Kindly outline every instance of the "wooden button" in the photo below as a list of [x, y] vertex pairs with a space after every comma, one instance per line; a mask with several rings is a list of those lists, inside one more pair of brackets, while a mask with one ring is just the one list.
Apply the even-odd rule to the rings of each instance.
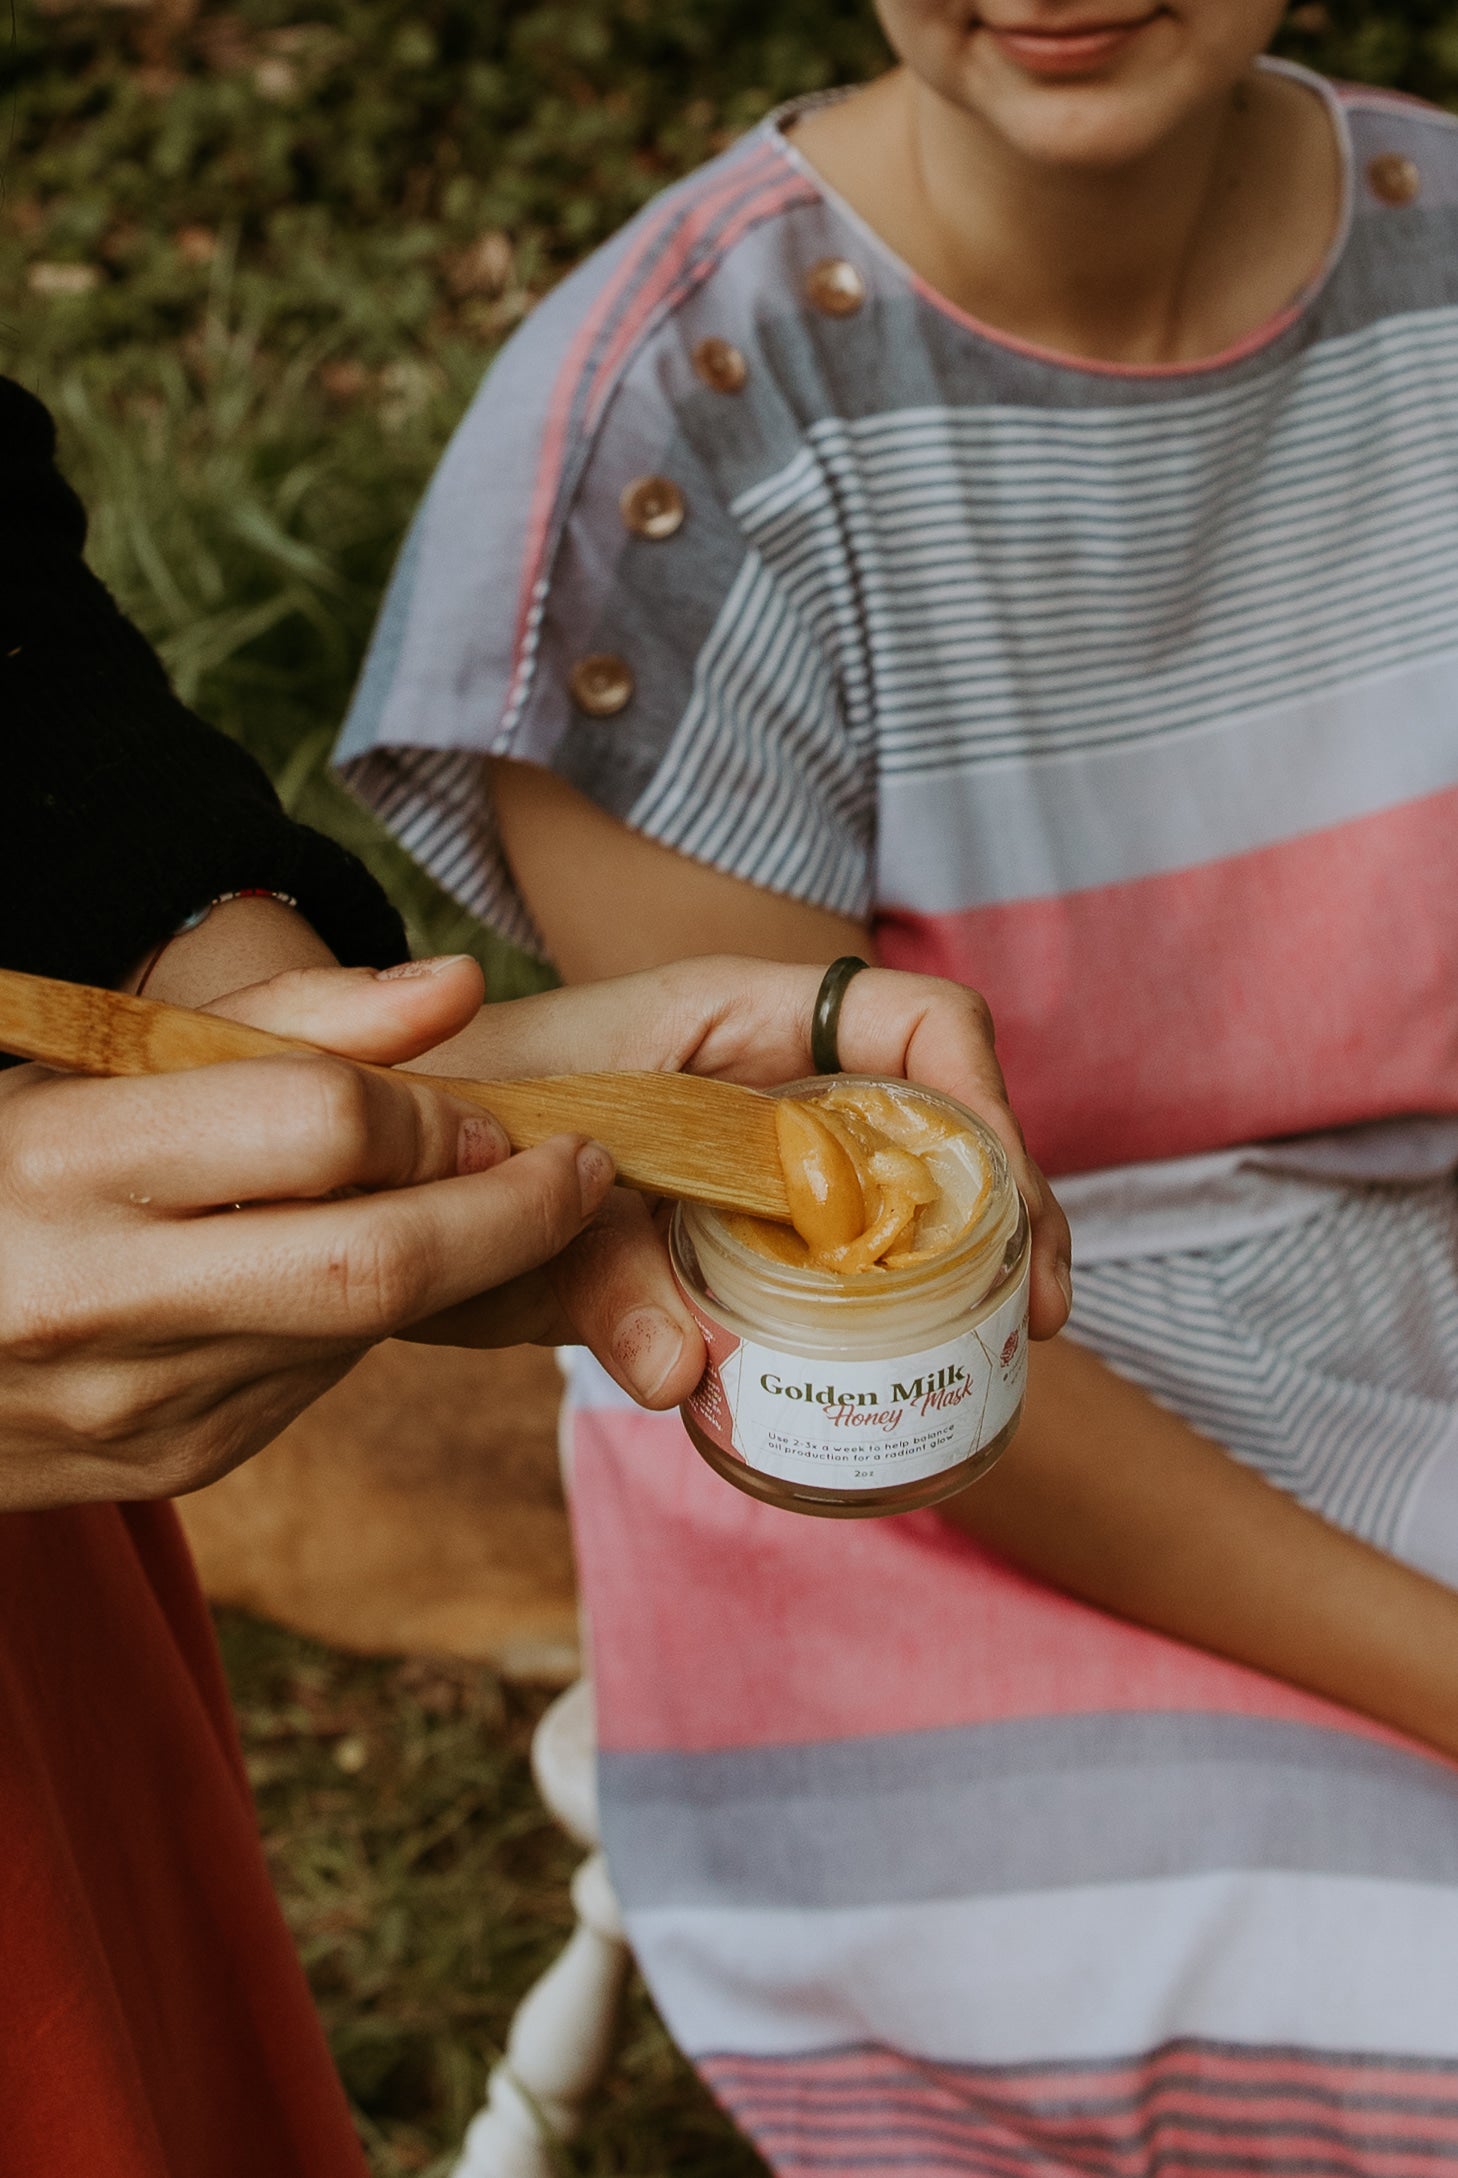
[[570, 688], [574, 703], [588, 716], [600, 719], [612, 718], [622, 712], [632, 698], [635, 686], [633, 674], [625, 660], [614, 653], [590, 654], [579, 660], [570, 673]]
[[748, 365], [741, 351], [726, 339], [711, 335], [696, 344], [692, 357], [694, 368], [701, 380], [717, 392], [728, 394], [737, 393], [743, 389], [748, 379]]
[[625, 486], [620, 496], [620, 511], [625, 526], [631, 533], [642, 538], [657, 541], [669, 538], [677, 532], [685, 519], [686, 505], [682, 492], [669, 478], [651, 475], [638, 478]]
[[852, 315], [861, 308], [866, 296], [865, 282], [856, 267], [845, 259], [828, 258], [819, 261], [810, 268], [805, 280], [806, 295], [813, 306], [827, 315], [841, 317]]
[[1421, 171], [1412, 159], [1400, 153], [1385, 153], [1372, 158], [1367, 169], [1368, 182], [1375, 196], [1388, 206], [1401, 207], [1413, 203], [1421, 193]]

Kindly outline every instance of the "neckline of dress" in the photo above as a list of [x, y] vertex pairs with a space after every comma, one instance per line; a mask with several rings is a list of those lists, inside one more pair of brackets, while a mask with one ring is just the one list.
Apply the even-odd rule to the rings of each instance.
[[816, 93], [777, 106], [760, 125], [761, 132], [798, 174], [810, 182], [827, 207], [850, 227], [902, 284], [958, 328], [1003, 351], [1068, 373], [1115, 380], [1165, 381], [1208, 377], [1244, 362], [1276, 342], [1304, 316], [1327, 287], [1346, 250], [1353, 226], [1355, 203], [1355, 159], [1348, 113], [1329, 80], [1299, 64], [1272, 56], [1260, 56], [1256, 66], [1305, 86], [1319, 97], [1333, 127], [1341, 165], [1341, 203], [1335, 232], [1319, 267], [1290, 301], [1234, 343], [1211, 355], [1172, 363], [1130, 364], [1079, 356], [1022, 339], [964, 310], [918, 273], [822, 175], [786, 134], [785, 124], [850, 95], [847, 89]]

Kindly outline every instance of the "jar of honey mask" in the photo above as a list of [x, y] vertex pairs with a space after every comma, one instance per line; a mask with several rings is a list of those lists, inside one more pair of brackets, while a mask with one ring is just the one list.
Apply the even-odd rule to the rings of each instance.
[[681, 1411], [694, 1446], [717, 1472], [757, 1498], [798, 1511], [840, 1517], [884, 1514], [930, 1505], [981, 1475], [1010, 1442], [1020, 1417], [1026, 1373], [1030, 1246], [1027, 1217], [999, 1141], [982, 1122], [948, 1097], [898, 1081], [844, 1077], [800, 1082], [773, 1093], [791, 1105], [776, 1116], [795, 1228], [692, 1204], [679, 1204], [670, 1230], [674, 1275], [705, 1336], [710, 1355], [702, 1380]]

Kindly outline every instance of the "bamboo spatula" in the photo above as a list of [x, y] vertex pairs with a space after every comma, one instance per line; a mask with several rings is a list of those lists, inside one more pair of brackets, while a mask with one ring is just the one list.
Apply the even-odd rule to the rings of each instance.
[[[515, 1148], [526, 1148], [564, 1130], [592, 1135], [610, 1150], [621, 1179], [647, 1191], [790, 1221], [771, 1100], [742, 1086], [677, 1073], [601, 1072], [505, 1081], [419, 1076], [495, 1115]], [[219, 1063], [315, 1048], [215, 1016], [87, 986], [0, 970], [0, 1050], [70, 1072], [101, 1076], [163, 1074]]]

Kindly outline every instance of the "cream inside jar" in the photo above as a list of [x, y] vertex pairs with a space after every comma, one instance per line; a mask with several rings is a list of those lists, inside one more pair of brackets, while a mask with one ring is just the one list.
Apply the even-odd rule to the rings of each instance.
[[902, 1083], [844, 1080], [816, 1095], [778, 1100], [777, 1135], [791, 1209], [791, 1227], [732, 1213], [725, 1223], [746, 1246], [772, 1260], [844, 1275], [921, 1266], [950, 1251], [971, 1228], [996, 1183], [993, 1163], [968, 1125], [971, 1115], [954, 1113]]
[[1020, 1414], [1027, 1363], [1028, 1222], [1000, 1144], [982, 1122], [948, 1097], [898, 1081], [842, 1077], [794, 1084], [775, 1094], [801, 1109], [781, 1116], [780, 1137], [798, 1231], [691, 1203], [678, 1206], [671, 1234], [675, 1274], [710, 1346], [708, 1367], [682, 1413], [692, 1441], [717, 1472], [755, 1496], [802, 1511], [851, 1517], [911, 1509], [952, 1493], [984, 1471], [1011, 1440]]

